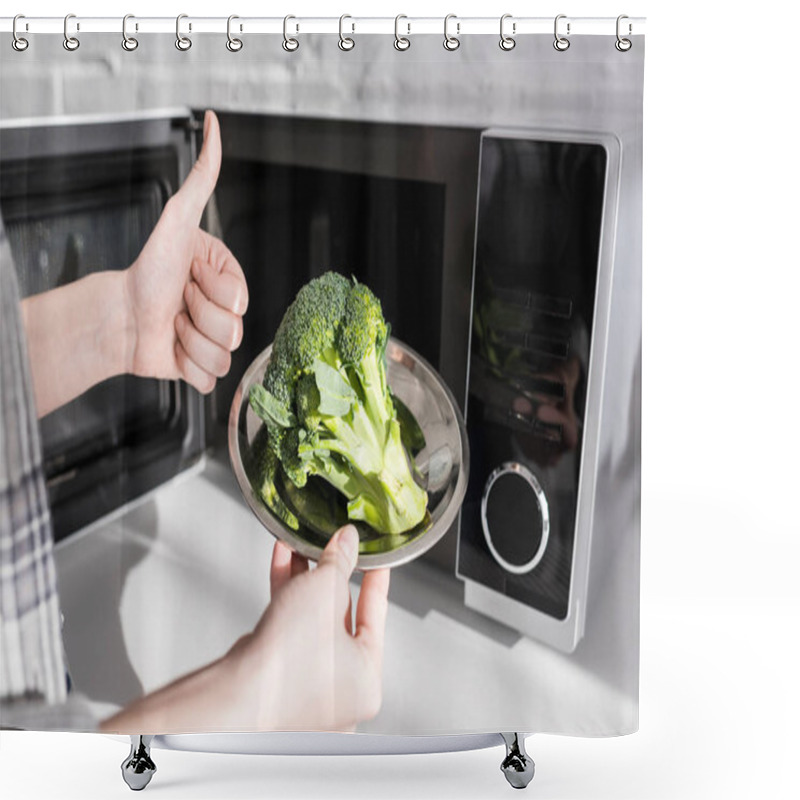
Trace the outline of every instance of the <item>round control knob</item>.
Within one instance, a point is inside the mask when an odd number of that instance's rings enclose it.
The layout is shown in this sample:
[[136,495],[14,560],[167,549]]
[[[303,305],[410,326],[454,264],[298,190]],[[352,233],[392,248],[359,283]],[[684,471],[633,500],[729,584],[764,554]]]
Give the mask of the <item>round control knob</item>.
[[486,482],[481,503],[481,523],[486,543],[493,557],[503,569],[513,574],[524,574],[534,569],[544,556],[549,537],[550,524],[547,498],[536,476],[525,466],[516,462],[506,462],[492,472]]

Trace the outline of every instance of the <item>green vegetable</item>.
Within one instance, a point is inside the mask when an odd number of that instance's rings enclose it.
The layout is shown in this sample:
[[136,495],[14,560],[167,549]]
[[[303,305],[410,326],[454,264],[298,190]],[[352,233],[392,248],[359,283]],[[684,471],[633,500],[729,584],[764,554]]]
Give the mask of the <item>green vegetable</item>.
[[[425,517],[428,494],[414,481],[396,410],[386,379],[386,347],[390,332],[377,297],[365,286],[331,271],[305,285],[287,311],[277,332],[263,384],[251,387],[250,405],[269,431],[269,449],[295,487],[302,488],[310,476],[320,476],[346,497],[348,519],[364,521],[381,534],[399,534],[410,530]],[[412,437],[417,445],[422,431]]]
[[392,394],[392,398],[396,409],[397,417],[401,427],[401,436],[404,445],[411,456],[415,456],[426,447],[426,442],[424,434],[420,426],[412,412],[408,408],[399,398]]
[[262,428],[256,436],[251,447],[252,461],[247,471],[255,490],[277,517],[294,530],[299,530],[299,521],[295,515],[284,502],[277,489],[276,483],[280,463],[277,457],[269,445],[266,427]]

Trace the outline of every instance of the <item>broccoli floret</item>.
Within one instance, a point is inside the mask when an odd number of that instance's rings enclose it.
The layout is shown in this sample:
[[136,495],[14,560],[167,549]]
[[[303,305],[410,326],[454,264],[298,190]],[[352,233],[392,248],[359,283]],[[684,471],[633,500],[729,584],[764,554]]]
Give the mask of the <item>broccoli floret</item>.
[[299,522],[297,518],[284,502],[277,490],[276,481],[281,463],[268,442],[267,429],[263,428],[258,433],[253,441],[252,450],[254,462],[251,474],[255,477],[253,484],[255,490],[270,509],[293,530],[299,530]]
[[302,487],[310,474],[324,479],[348,498],[348,518],[365,521],[380,533],[397,534],[410,530],[424,518],[428,494],[415,483],[386,376],[386,348],[390,331],[377,298],[367,287],[330,271],[303,287],[287,311],[276,334],[271,357],[262,386],[254,386],[250,395],[251,406],[268,428],[271,448],[293,485]]

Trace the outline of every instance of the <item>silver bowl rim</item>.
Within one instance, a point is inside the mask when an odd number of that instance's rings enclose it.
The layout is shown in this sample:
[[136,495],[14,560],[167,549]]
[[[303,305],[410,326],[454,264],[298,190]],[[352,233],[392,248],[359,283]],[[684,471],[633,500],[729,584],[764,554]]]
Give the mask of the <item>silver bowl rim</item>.
[[[459,513],[466,492],[470,462],[469,444],[464,418],[450,389],[430,363],[410,347],[394,337],[390,337],[387,347],[387,357],[391,359],[391,353],[398,352],[411,358],[415,363],[415,367],[421,367],[431,375],[435,384],[442,390],[458,428],[461,456],[458,478],[451,497],[441,516],[430,528],[408,544],[388,552],[358,555],[356,569],[362,571],[403,565],[419,557],[433,547],[446,533]],[[293,551],[316,562],[324,549],[314,545],[298,535],[274,516],[254,490],[246,474],[239,446],[238,426],[245,386],[251,385],[258,371],[267,364],[273,346],[272,342],[252,361],[239,382],[232,401],[228,424],[228,446],[230,459],[237,482],[247,504],[256,517],[271,534],[288,545]]]

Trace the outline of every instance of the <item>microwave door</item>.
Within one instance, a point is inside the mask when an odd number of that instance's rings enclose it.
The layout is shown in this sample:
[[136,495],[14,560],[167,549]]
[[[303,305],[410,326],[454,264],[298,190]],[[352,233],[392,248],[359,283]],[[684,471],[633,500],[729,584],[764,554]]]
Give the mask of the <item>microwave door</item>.
[[[33,295],[75,281],[94,271],[126,268],[137,257],[167,202],[188,173],[195,158],[197,131],[203,129],[188,109],[147,114],[6,121],[0,124],[0,207],[16,267],[21,296]],[[174,476],[200,462],[204,448],[203,401],[195,391],[182,382],[119,376],[96,386],[40,421],[47,487],[57,542],[140,499]]]
[[471,346],[466,417],[472,458],[470,484],[461,512],[456,574],[465,582],[465,604],[561,651],[572,652],[583,637],[593,522],[601,399],[611,285],[619,148],[613,137],[572,132],[491,130],[482,135],[477,212]]

